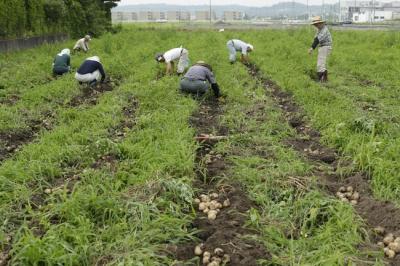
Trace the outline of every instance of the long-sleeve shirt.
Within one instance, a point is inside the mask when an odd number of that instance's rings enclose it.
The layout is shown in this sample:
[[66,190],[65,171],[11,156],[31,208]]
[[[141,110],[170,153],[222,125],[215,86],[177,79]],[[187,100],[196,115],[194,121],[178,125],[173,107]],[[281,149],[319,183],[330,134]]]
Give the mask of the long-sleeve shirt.
[[69,68],[70,64],[70,56],[67,54],[61,54],[63,55],[58,55],[55,57],[53,67],[56,68]]
[[104,70],[102,64],[96,61],[90,60],[85,60],[83,64],[82,64],[77,71],[77,73],[83,75],[95,72],[98,69],[102,76],[101,80],[104,81],[106,75]]
[[229,42],[232,42],[233,46],[234,47],[236,51],[240,51],[243,55],[247,55],[247,50],[249,46],[249,44],[237,39],[234,39]]
[[74,47],[74,49],[80,48],[81,49],[85,51],[88,51],[89,50],[88,41],[87,42],[85,38],[81,38],[83,39],[79,39],[76,43]]
[[318,46],[319,43],[320,47],[325,46],[332,46],[332,38],[328,28],[325,24],[317,33],[315,36],[314,41],[311,47],[314,49]]
[[214,75],[212,71],[206,67],[201,65],[195,65],[191,67],[190,67],[184,77],[188,79],[195,80],[199,80],[206,81],[206,80],[212,84],[216,84],[216,80]]

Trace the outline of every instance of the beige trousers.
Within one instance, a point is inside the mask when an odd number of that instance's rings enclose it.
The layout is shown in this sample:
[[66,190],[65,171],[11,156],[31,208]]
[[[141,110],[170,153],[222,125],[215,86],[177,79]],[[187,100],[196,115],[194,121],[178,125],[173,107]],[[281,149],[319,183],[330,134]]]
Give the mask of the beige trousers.
[[326,69],[327,71],[327,61],[329,56],[330,56],[332,49],[332,47],[330,46],[322,46],[324,47],[319,47],[318,51],[317,68],[317,72],[324,72]]

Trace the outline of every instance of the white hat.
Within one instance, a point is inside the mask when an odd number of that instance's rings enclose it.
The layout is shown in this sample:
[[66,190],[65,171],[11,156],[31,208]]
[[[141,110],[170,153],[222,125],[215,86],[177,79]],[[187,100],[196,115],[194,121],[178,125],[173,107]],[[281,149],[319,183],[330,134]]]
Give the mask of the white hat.
[[248,44],[248,47],[253,51],[254,50],[254,46],[250,44]]

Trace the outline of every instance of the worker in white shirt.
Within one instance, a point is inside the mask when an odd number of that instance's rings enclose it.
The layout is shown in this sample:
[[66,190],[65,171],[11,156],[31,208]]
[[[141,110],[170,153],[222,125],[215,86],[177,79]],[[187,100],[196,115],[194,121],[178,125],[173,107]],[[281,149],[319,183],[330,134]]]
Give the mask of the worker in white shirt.
[[177,70],[177,74],[182,74],[189,65],[189,53],[187,49],[181,47],[179,48],[174,48],[164,53],[157,53],[155,57],[155,60],[160,63],[162,62],[166,63],[166,74],[172,74],[174,70],[174,63],[178,61]]
[[249,44],[237,39],[232,39],[227,42],[227,47],[229,51],[229,59],[232,64],[236,61],[236,54],[237,52],[241,52],[241,62],[246,64],[250,62],[249,61],[248,53],[253,51],[254,47],[250,44]]
[[81,51],[87,52],[89,50],[89,46],[88,44],[90,40],[91,42],[91,37],[90,35],[86,35],[85,37],[78,40],[75,45],[73,49],[74,51],[78,51],[83,50]]

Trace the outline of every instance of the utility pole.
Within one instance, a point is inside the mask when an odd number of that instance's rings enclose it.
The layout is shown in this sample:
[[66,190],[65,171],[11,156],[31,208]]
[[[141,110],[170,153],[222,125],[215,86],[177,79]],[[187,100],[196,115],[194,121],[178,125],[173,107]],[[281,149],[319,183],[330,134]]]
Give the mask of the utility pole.
[[309,5],[309,0],[307,0],[307,20],[311,19],[310,18]]
[[341,20],[341,0],[339,0],[338,5],[339,11],[338,15],[339,13],[338,17],[338,21],[340,24]]
[[210,0],[209,3],[209,14],[210,18],[209,16],[210,22],[210,26],[212,23],[212,2],[211,1],[213,0]]

